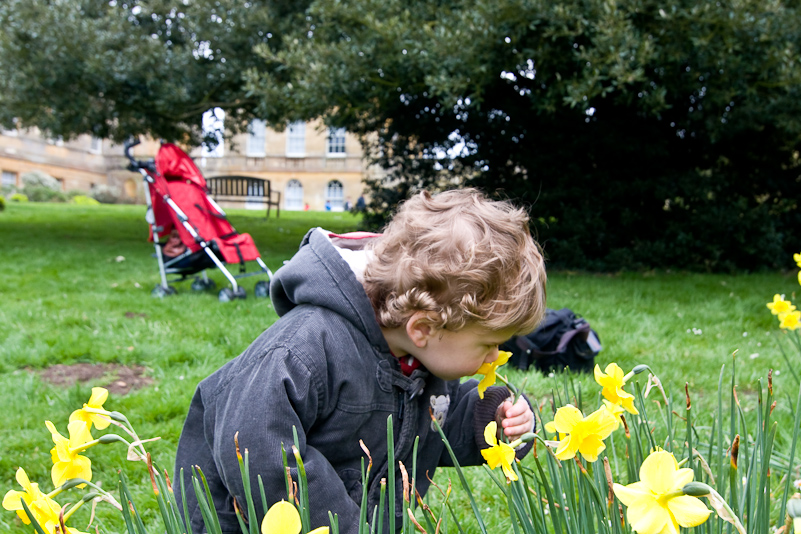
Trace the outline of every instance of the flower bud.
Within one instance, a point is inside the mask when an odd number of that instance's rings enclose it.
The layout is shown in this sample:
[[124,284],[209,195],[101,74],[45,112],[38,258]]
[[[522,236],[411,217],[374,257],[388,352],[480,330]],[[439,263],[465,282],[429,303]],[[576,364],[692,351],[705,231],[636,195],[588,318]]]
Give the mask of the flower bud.
[[687,484],[682,488],[682,492],[686,495],[697,497],[705,496],[710,494],[711,488],[706,484],[699,482],[694,481]]
[[649,370],[649,366],[645,364],[639,364],[632,369],[631,373],[635,375],[639,374],[647,370]]

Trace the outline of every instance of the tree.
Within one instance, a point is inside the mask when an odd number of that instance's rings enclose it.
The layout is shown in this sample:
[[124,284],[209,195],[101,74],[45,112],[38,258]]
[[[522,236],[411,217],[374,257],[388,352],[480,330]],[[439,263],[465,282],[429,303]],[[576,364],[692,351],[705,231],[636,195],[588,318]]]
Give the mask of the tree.
[[[252,73],[249,86],[266,102],[288,102],[288,106],[364,135],[377,160],[391,171],[389,184],[377,184],[372,207],[379,215],[415,187],[453,182],[474,185],[529,203],[547,253],[554,262],[572,266],[610,268],[663,265],[715,269],[783,264],[796,243],[790,230],[798,225],[801,71],[797,62],[801,25],[796,4],[745,0],[726,3],[582,0],[552,2],[535,0],[418,2],[348,0],[311,3],[305,32],[279,53],[262,55],[291,71],[290,82],[276,81],[268,70]],[[272,107],[278,118],[288,110]]]
[[4,127],[37,126],[50,135],[70,138],[83,133],[120,141],[134,135],[149,135],[198,145],[202,137],[202,114],[212,107],[224,108],[231,131],[239,131],[251,120],[258,101],[247,93],[241,74],[264,62],[252,53],[257,44],[280,47],[282,27],[302,15],[306,1],[247,1],[186,0],[182,2],[122,0],[7,0],[0,4],[0,22],[5,30],[0,35],[0,121]]
[[[70,34],[85,40],[80,53],[62,61],[58,76],[40,74],[55,60],[40,57],[58,49],[64,38],[51,38],[34,53],[22,50],[20,35],[31,38],[31,19],[49,16],[47,12],[15,19],[27,9],[45,11],[45,3],[12,1],[0,10],[0,21],[13,30],[0,37],[1,110],[4,125],[14,115],[25,123],[43,125],[62,135],[103,123],[100,135],[150,132],[165,138],[191,134],[197,139],[198,112],[221,103],[240,125],[255,115],[280,128],[286,121],[322,117],[327,124],[357,133],[374,160],[389,170],[388,179],[372,183],[371,221],[377,224],[414,188],[474,185],[529,204],[539,237],[553,263],[596,269],[661,265],[715,269],[779,265],[796,245],[790,230],[798,225],[801,71],[798,64],[801,25],[797,5],[780,1],[737,0],[728,2],[610,0],[314,0],[305,5],[252,2],[239,6],[231,0],[187,0],[180,13],[154,1],[104,7],[96,25]],[[40,78],[64,86],[70,61],[78,64],[93,96],[79,106],[45,91],[36,111],[23,107],[26,83]],[[10,65],[31,65],[20,80],[14,77]],[[102,55],[107,43],[116,43],[123,54]],[[122,60],[114,77],[105,72]],[[91,108],[91,118],[74,111]],[[57,26],[58,16],[40,29]]]

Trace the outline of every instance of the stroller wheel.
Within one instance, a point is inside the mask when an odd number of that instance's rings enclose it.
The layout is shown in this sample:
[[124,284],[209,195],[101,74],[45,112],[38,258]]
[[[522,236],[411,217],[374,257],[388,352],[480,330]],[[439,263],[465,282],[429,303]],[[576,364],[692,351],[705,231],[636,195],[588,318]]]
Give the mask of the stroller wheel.
[[235,298],[242,299],[246,299],[246,293],[245,289],[241,286],[238,286],[236,291],[234,293]]
[[193,282],[192,281],[191,288],[194,291],[203,291],[211,289],[212,290],[216,288],[216,284],[213,280],[209,279],[205,280],[197,276]]
[[219,302],[229,302],[234,300],[234,291],[230,288],[227,287],[220,290],[218,294],[218,298]]
[[264,298],[269,297],[269,283],[265,281],[260,281],[255,284],[254,291],[254,296],[258,298]]
[[167,286],[166,290],[161,284],[155,286],[155,287],[151,292],[151,296],[157,298],[164,298],[164,297],[176,294],[175,288],[171,286]]

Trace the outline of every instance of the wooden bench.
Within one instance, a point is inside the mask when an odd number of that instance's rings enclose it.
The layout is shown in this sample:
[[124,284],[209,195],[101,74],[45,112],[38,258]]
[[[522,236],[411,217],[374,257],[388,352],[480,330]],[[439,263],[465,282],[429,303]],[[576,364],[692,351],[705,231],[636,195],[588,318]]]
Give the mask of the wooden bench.
[[269,218],[271,207],[276,207],[276,217],[280,217],[281,192],[272,190],[270,180],[255,177],[232,175],[206,177],[207,186],[212,197],[217,201],[228,201],[241,202],[256,201],[264,203],[267,207],[266,216]]

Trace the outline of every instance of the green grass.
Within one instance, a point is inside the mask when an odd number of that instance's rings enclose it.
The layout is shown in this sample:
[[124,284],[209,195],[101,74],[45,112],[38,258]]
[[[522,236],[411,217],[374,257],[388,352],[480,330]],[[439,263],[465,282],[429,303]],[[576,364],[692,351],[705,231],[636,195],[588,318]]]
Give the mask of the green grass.
[[[197,382],[235,356],[277,319],[269,301],[252,298],[256,276],[242,282],[250,295],[247,300],[218,304],[215,292],[192,293],[187,282],[177,285],[179,295],[161,300],[149,295],[159,278],[141,206],[89,206],[9,203],[0,216],[0,408],[4,413],[4,431],[0,436],[0,491],[15,488],[14,472],[20,465],[45,489],[49,488],[49,449],[53,446],[43,421],[48,418],[63,430],[70,412],[88,399],[93,382],[64,389],[41,382],[36,372],[56,363],[103,362],[145,365],[154,385],[110,400],[107,407],[125,412],[143,437],[161,436],[163,440],[149,445],[157,462],[171,471],[172,459],[186,411]],[[683,403],[685,382],[689,384],[694,404],[702,411],[717,403],[719,368],[731,364],[733,351],[738,350],[738,392],[747,412],[754,408],[756,383],[773,367],[778,400],[779,450],[785,449],[792,425],[790,399],[794,399],[798,388],[778,349],[781,333],[765,305],[775,293],[792,293],[798,287],[794,272],[729,275],[657,272],[604,275],[562,272],[549,274],[548,305],[553,308],[569,307],[586,317],[601,337],[604,349],[597,361],[603,366],[613,360],[626,370],[642,362],[650,365],[678,404]],[[283,212],[280,219],[265,219],[262,212],[231,210],[231,220],[238,230],[252,235],[267,265],[274,271],[293,254],[306,231],[315,225],[342,232],[355,229],[358,221],[349,214]],[[546,417],[550,417],[549,393],[560,387],[561,379],[510,370],[510,379],[519,386],[526,377],[526,393],[544,406]],[[116,469],[126,463],[119,446],[110,446],[92,455],[96,479],[108,488],[116,486]],[[156,514],[143,466],[125,465],[141,508]],[[497,493],[479,469],[469,469],[471,480],[486,507],[497,507]],[[111,533],[123,529],[119,516],[107,506],[99,506],[97,523]],[[11,512],[0,512],[1,532],[31,532]],[[598,390],[589,376],[575,378],[589,408]],[[83,531],[87,516],[80,514],[70,523]],[[451,471],[440,469],[436,481],[447,484]],[[227,284],[219,273],[213,273],[219,288]],[[459,499],[460,510],[469,515],[469,504]],[[496,531],[503,532],[503,519],[499,517]],[[150,531],[159,532],[155,521]]]

